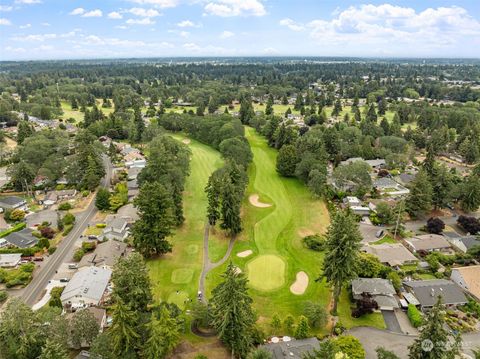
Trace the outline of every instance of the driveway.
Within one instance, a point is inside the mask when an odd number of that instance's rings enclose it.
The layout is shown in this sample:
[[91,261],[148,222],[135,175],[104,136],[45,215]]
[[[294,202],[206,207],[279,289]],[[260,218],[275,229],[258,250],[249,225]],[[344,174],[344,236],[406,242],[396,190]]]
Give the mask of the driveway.
[[[345,332],[359,339],[363,346],[366,352],[366,359],[376,359],[377,357],[375,351],[377,347],[382,346],[393,352],[402,359],[408,359],[408,348],[418,336],[412,336],[394,333],[384,330],[368,327],[357,327]],[[466,354],[472,355],[472,350],[476,348],[480,345],[480,333],[467,333],[462,336],[462,348]]]
[[394,312],[395,311],[387,310],[382,310],[381,312],[383,316],[387,329],[388,330],[397,333],[402,333],[401,327]]

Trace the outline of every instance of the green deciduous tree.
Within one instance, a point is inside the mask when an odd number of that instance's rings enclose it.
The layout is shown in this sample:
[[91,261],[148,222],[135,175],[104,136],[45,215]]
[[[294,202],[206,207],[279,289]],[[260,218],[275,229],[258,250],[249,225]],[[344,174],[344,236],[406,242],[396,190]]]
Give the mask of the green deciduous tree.
[[74,347],[78,348],[82,346],[84,342],[88,346],[90,346],[98,335],[99,333],[99,326],[93,313],[88,310],[77,310],[74,314],[72,318],[70,323],[71,341]]
[[217,332],[220,339],[232,352],[235,357],[241,358],[245,358],[250,350],[252,343],[252,336],[254,324],[256,319],[252,307],[253,299],[249,296],[247,285],[248,281],[243,273],[238,273],[234,265],[231,262],[222,276],[224,280],[212,292],[211,306],[212,310],[212,323]]
[[296,148],[292,145],[285,145],[280,149],[277,157],[276,166],[278,173],[286,177],[291,177],[295,175],[296,166],[299,161],[297,154]]
[[98,190],[96,197],[95,202],[96,207],[100,210],[107,210],[111,207],[110,206],[109,200],[111,195],[108,189],[107,189],[103,187]]

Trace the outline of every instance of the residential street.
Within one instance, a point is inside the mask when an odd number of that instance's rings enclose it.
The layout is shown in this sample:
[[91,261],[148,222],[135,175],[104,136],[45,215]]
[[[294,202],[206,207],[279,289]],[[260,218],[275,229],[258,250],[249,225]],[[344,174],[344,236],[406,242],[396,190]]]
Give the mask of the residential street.
[[[74,245],[76,241],[87,227],[90,221],[95,215],[97,211],[94,199],[84,211],[77,216],[75,226],[68,236],[60,243],[54,254],[49,257],[41,268],[39,272],[35,273],[33,280],[30,283],[22,292],[21,297],[27,305],[32,306],[39,300],[42,293],[61,265],[65,260],[71,256]],[[102,181],[102,186],[107,186],[110,182],[112,174],[112,165],[109,158],[104,155],[103,159],[106,171],[106,175]]]

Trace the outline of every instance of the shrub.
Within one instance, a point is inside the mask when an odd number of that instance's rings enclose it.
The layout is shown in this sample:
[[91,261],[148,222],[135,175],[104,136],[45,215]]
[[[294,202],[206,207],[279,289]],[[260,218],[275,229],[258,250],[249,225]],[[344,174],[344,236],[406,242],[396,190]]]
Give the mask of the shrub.
[[41,248],[47,248],[47,250],[50,246],[50,243],[48,239],[46,238],[42,238],[37,242],[39,243],[37,245]]
[[67,211],[73,208],[71,204],[68,202],[64,202],[60,204],[59,203],[58,209],[63,211]]
[[10,212],[7,219],[7,211],[5,214],[5,219],[8,220],[15,222],[17,222],[23,220],[25,216],[25,212],[23,210],[17,209],[15,209]]
[[308,248],[315,251],[321,251],[324,249],[324,245],[325,239],[321,236],[317,234],[315,235],[310,235],[303,238],[303,242],[307,248]]
[[444,230],[445,226],[445,224],[440,218],[436,217],[432,217],[427,220],[427,222],[426,227],[425,227],[428,233],[439,234]]
[[353,336],[349,335],[344,335],[346,336],[341,336],[335,340],[335,344],[338,349],[343,353],[347,355],[349,359],[365,359],[366,353],[359,340]]
[[48,249],[48,253],[51,255],[52,254],[56,251],[57,247],[55,246],[50,246]]
[[85,254],[85,251],[81,248],[80,248],[76,250],[73,256],[73,260],[77,262],[78,262],[82,259]]
[[83,242],[82,243],[82,248],[85,252],[92,251],[96,248],[96,243],[94,242],[89,242],[85,241]]
[[412,325],[416,328],[417,328],[421,325],[423,320],[421,312],[412,304],[409,304],[408,307],[407,314],[410,321]]
[[470,217],[462,215],[458,218],[457,222],[463,229],[473,235],[479,232],[480,232],[480,220],[474,217]]
[[40,234],[41,232],[42,237],[49,239],[51,239],[53,238],[55,234],[55,230],[50,227],[44,227],[40,229]]
[[83,197],[87,197],[90,193],[90,191],[88,190],[83,190],[81,193]]
[[74,215],[69,212],[67,212],[63,218],[62,220],[64,225],[66,226],[74,224],[76,219]]
[[65,226],[63,232],[62,231],[63,236],[67,236],[71,231],[73,228],[73,224],[70,224]]
[[62,292],[63,294],[64,287],[55,287],[51,289],[50,294],[51,297],[48,303],[50,307],[57,307],[61,308],[63,307],[62,303],[60,299]]
[[0,290],[0,303],[5,302],[8,297],[8,293],[6,291],[2,290]]
[[106,227],[106,223],[97,223],[96,226],[98,228],[105,228]]
[[22,229],[24,229],[26,227],[26,223],[22,222],[15,225],[11,228],[4,231],[0,232],[0,238],[1,238],[5,237],[11,233],[19,231]]

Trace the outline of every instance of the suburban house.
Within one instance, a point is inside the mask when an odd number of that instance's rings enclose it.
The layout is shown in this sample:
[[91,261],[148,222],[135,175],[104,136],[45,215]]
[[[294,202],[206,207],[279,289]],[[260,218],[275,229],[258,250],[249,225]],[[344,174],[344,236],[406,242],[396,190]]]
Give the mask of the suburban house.
[[0,267],[5,268],[11,268],[15,267],[20,263],[21,259],[21,254],[19,253],[15,253],[11,254],[0,254]]
[[363,295],[366,294],[370,295],[377,303],[380,310],[392,310],[399,307],[398,301],[396,297],[396,292],[390,280],[378,278],[359,278],[352,280],[351,285],[353,298],[356,300],[362,299]]
[[371,245],[364,245],[362,250],[366,252],[374,255],[378,257],[381,263],[388,265],[391,267],[399,267],[406,264],[415,264],[418,260],[415,256],[400,243],[383,243],[385,244]]
[[130,232],[129,233],[130,218],[126,217],[114,216],[108,223],[106,227],[104,228],[103,233],[104,238],[114,240],[123,241],[129,236]]
[[142,168],[136,167],[132,167],[128,169],[127,174],[127,180],[129,181],[136,180],[138,176],[139,173],[141,172]]
[[146,165],[146,160],[144,159],[136,159],[136,160],[125,162],[125,166],[128,168],[144,168]]
[[414,296],[423,310],[431,308],[437,301],[437,298],[441,296],[442,303],[448,306],[454,306],[466,304],[468,301],[462,289],[455,283],[453,281],[441,279],[434,279],[430,280],[403,281],[403,283],[408,292]]
[[32,235],[33,231],[29,228],[25,228],[19,231],[10,233],[9,235],[3,238],[8,242],[8,245],[21,248],[29,248],[35,246],[39,240],[34,236]]
[[449,242],[442,235],[434,234],[426,234],[424,235],[419,235],[409,238],[405,239],[405,241],[410,250],[415,253],[419,251],[434,252],[434,251],[445,252],[451,252],[451,246]]
[[90,306],[99,305],[103,299],[109,283],[112,272],[110,269],[106,268],[92,267],[83,268],[77,271],[72,278],[67,284],[61,296],[62,305],[77,309]]
[[79,267],[94,266],[105,268],[112,268],[116,262],[118,258],[124,256],[126,253],[127,247],[126,243],[114,240],[108,240],[108,241],[98,244],[95,250],[92,252],[84,255],[79,263]]
[[387,177],[383,177],[381,178],[377,178],[373,183],[373,187],[381,193],[381,194],[385,194],[391,196],[399,196],[408,195],[410,192],[410,190],[396,182],[392,179]]
[[303,358],[306,354],[314,351],[320,349],[320,344],[317,338],[314,337],[305,339],[298,340],[292,339],[288,337],[283,337],[282,339],[274,337],[270,343],[263,345],[258,348],[263,349],[272,354],[272,359],[284,359],[286,358],[299,359]]
[[370,213],[370,208],[368,207],[362,206],[362,202],[357,197],[353,196],[346,196],[343,201],[344,205],[348,206],[353,213],[357,215],[364,216],[368,216]]
[[480,240],[477,236],[471,235],[462,236],[456,232],[452,231],[446,231],[442,233],[445,238],[455,247],[459,250],[465,253],[471,248],[480,245]]
[[28,210],[26,201],[24,198],[17,196],[6,196],[4,197],[0,197],[0,206],[3,210],[12,209]]
[[355,162],[361,161],[365,162],[370,165],[373,169],[380,169],[385,167],[386,163],[384,159],[364,160],[363,158],[359,157],[353,157],[355,158],[350,158],[346,160],[340,162],[340,165],[348,165]]
[[453,281],[473,296],[478,300],[480,300],[480,265],[476,265],[474,266],[463,267],[457,268],[452,268],[451,279]]
[[[99,332],[103,332],[103,329],[106,327],[107,323],[107,319],[106,310],[102,308],[94,307],[88,307],[84,309],[79,309],[88,311],[93,314],[97,323],[99,326]],[[73,313],[69,313],[66,315],[67,319],[71,319],[73,317]],[[82,345],[82,347],[88,346],[86,345]]]
[[407,186],[415,179],[416,175],[414,174],[404,173],[402,173],[395,177],[395,180],[399,183],[404,186]]

